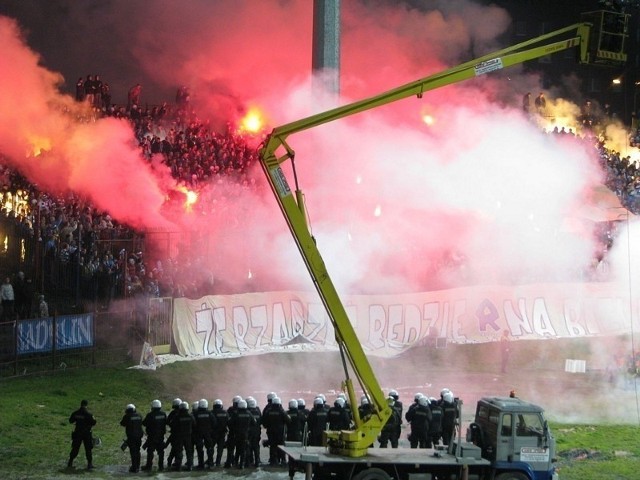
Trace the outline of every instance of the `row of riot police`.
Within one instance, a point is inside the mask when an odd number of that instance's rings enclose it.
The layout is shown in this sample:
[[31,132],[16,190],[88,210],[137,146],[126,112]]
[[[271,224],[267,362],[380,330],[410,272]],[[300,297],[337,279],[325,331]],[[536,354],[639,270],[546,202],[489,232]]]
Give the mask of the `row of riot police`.
[[431,448],[440,444],[440,440],[445,445],[449,445],[454,438],[459,409],[457,403],[458,401],[450,390],[445,388],[440,392],[440,399],[429,397],[421,393],[416,393],[414,397],[414,403],[410,405],[404,417],[410,425],[410,433],[408,437],[411,448]]
[[[152,469],[155,454],[158,459],[158,470],[162,471],[165,467],[177,470],[205,469],[222,466],[222,458],[226,449],[225,468],[259,467],[261,446],[269,447],[269,465],[285,465],[285,455],[278,447],[288,441],[320,447],[323,443],[323,435],[326,430],[347,430],[353,427],[352,411],[345,395],[340,393],[331,407],[322,393],[316,396],[311,410],[307,409],[303,399],[290,399],[286,410],[275,392],[267,394],[267,403],[261,411],[254,397],[235,396],[230,407],[225,409],[222,400],[216,398],[211,409],[206,398],[195,402],[190,405],[179,398],[174,399],[169,414],[165,413],[159,400],[152,400],[150,411],[144,416],[137,412],[135,405],[128,404],[120,424],[125,428],[126,438],[122,446],[123,450],[129,448],[131,459],[130,472],[148,471]],[[458,409],[452,392],[443,388],[440,400],[416,394],[404,417],[411,427],[409,438],[412,448],[429,448],[442,442],[447,446],[453,438]],[[388,400],[393,412],[378,439],[381,448],[397,448],[401,434],[403,407],[397,391],[390,390]],[[373,413],[367,397],[363,396],[358,407],[360,418],[366,418]],[[141,465],[141,449],[147,452],[145,465]],[[266,432],[266,440],[261,441],[263,427]],[[198,462],[194,466],[194,456]]]

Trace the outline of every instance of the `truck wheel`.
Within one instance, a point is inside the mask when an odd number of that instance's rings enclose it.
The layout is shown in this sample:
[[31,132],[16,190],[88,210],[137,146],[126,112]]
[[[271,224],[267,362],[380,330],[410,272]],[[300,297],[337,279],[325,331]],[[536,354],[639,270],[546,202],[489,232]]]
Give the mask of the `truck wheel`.
[[500,474],[495,477],[495,480],[530,480],[528,476],[523,473],[513,471],[515,472],[505,472]]
[[384,470],[377,468],[370,468],[360,472],[351,478],[354,480],[391,480],[391,478]]

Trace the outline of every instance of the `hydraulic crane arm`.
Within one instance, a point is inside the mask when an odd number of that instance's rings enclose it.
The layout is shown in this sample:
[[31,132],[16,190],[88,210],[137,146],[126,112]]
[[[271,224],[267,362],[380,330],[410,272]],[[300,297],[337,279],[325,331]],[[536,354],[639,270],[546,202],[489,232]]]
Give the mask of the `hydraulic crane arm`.
[[[354,416],[355,429],[349,431],[327,432],[327,442],[332,453],[358,457],[366,454],[368,446],[373,444],[391,414],[391,409],[374,373],[326,268],[315,241],[308,228],[303,194],[299,187],[294,162],[295,153],[286,142],[289,135],[415,95],[419,98],[428,91],[523,62],[579,46],[579,59],[581,63],[589,63],[595,54],[593,48],[589,48],[589,37],[592,27],[592,23],[579,23],[479,58],[441,72],[374,96],[339,107],[275,128],[266,139],[260,149],[259,159],[268,181],[334,328],[344,365],[347,389]],[[359,383],[372,404],[373,414],[366,418],[359,418],[357,410],[357,401],[347,365],[346,358]],[[287,160],[291,160],[295,185],[295,196],[280,165]]]

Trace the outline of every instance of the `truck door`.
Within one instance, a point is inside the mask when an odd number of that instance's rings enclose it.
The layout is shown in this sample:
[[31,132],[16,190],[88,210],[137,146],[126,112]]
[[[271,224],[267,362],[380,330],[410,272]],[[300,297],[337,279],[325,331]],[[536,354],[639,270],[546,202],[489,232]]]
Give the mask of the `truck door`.
[[513,414],[509,413],[503,413],[500,419],[500,423],[496,440],[496,461],[513,461],[514,441]]
[[550,448],[544,440],[544,428],[543,419],[541,415],[537,413],[517,413],[513,415],[515,423],[514,428],[513,461],[519,461],[526,462],[530,464],[534,471],[548,471],[550,463]]

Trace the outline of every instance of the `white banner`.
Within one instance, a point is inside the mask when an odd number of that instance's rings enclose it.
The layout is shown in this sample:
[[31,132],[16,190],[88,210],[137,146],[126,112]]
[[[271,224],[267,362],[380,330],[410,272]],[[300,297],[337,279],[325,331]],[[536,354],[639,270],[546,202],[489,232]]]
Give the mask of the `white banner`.
[[[498,286],[471,287],[403,295],[350,295],[342,298],[351,322],[366,352],[373,355],[389,357],[397,355],[416,345],[435,344],[435,340],[445,338],[448,343],[470,343],[498,341],[504,329],[508,330],[513,339],[543,339],[622,334],[638,330],[638,298],[629,299],[617,284],[593,283],[589,284],[541,284],[516,287]],[[316,292],[293,292],[287,291],[204,297],[198,300],[174,299],[173,333],[179,354],[185,356],[232,356],[290,350],[332,350],[337,348],[333,327]]]

